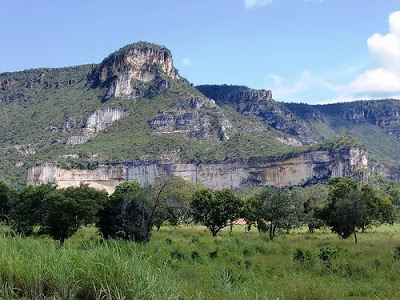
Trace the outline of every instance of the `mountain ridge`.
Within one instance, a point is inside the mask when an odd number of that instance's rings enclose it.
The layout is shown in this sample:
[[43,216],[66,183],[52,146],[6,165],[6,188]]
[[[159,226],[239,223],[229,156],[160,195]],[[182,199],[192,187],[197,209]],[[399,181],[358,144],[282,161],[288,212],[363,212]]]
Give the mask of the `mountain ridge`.
[[[174,66],[171,52],[166,48],[152,44],[140,42],[122,48],[111,54],[98,64],[61,68],[42,68],[0,74],[0,117],[2,134],[0,138],[0,179],[22,186],[28,167],[44,164],[54,164],[68,168],[90,168],[105,163],[167,159],[179,163],[244,160],[254,157],[274,159],[313,151],[319,145],[330,144],[326,139],[336,136],[334,129],[329,137],[314,133],[311,120],[302,117],[283,104],[273,100],[271,91],[264,90],[258,91],[245,87],[238,88],[239,93],[230,93],[235,101],[221,103],[221,99],[213,99],[205,92],[197,89],[178,73]],[[332,142],[329,151],[334,151],[341,142]],[[345,146],[350,149],[357,142],[351,141]]]

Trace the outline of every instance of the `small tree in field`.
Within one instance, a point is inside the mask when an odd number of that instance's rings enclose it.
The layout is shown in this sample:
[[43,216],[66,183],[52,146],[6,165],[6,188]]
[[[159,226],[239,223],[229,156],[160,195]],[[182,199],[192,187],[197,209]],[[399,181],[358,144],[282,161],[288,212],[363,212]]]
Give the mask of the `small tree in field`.
[[205,189],[193,193],[191,207],[194,220],[203,224],[209,229],[213,236],[216,236],[220,230],[228,225],[229,221],[233,221],[239,217],[243,207],[243,203],[240,197],[235,195],[232,190],[227,189],[219,191],[214,194]]
[[348,178],[337,177],[329,180],[329,189],[328,204],[320,209],[317,213],[318,217],[324,220],[327,225],[330,226],[332,231],[344,238],[354,235],[355,243],[357,243],[357,231],[360,229],[364,230],[368,226],[374,221],[385,222],[390,222],[394,217],[394,209],[393,205],[388,199],[378,197],[373,189],[369,186],[363,186],[360,190],[355,182]]
[[127,240],[134,240],[141,241],[145,239],[147,234],[145,229],[150,210],[150,207],[145,196],[145,191],[142,185],[137,182],[124,182],[117,186],[114,192],[99,213],[99,219],[97,226],[105,238],[116,238],[118,237]]
[[50,235],[54,240],[59,240],[62,245],[65,240],[76,232],[80,226],[94,223],[99,210],[104,205],[109,195],[104,191],[100,191],[90,187],[87,185],[82,185],[79,187],[69,187],[65,189],[60,189],[49,193],[44,199],[45,213],[41,229],[41,231]]
[[117,186],[115,191],[99,214],[99,221],[97,225],[105,238],[120,238],[139,242],[146,243],[150,240],[152,229],[154,225],[161,226],[162,222],[166,220],[173,224],[177,224],[184,216],[188,214],[189,201],[187,182],[180,178],[174,177],[165,177],[160,179],[152,185],[144,187],[139,182],[125,182]]
[[297,224],[298,207],[294,201],[296,199],[290,196],[290,193],[286,190],[282,190],[270,187],[264,187],[261,191],[249,199],[249,204],[251,213],[248,214],[254,218],[254,221],[264,221],[268,223],[269,229],[269,237],[271,240],[275,237],[277,228],[290,229],[296,222]]
[[[190,222],[190,203],[193,193],[201,187],[197,184],[192,183],[180,177],[171,177],[169,183],[163,190],[159,197],[160,199],[160,205],[155,214],[154,219],[154,224],[158,231],[162,224],[167,221],[171,226],[176,226],[184,222]],[[161,187],[160,183],[152,185],[153,194]]]

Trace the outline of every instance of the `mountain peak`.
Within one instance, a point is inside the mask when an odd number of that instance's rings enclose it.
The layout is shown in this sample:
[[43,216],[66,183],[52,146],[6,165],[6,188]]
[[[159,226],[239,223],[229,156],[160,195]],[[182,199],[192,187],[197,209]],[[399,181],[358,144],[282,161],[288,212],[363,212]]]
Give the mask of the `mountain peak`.
[[171,52],[165,47],[145,42],[137,42],[139,43],[130,44],[121,48],[107,57],[103,61],[93,73],[92,78],[97,82],[108,85],[109,89],[104,99],[116,98],[129,99],[141,98],[143,96],[135,86],[135,82],[147,84],[156,79],[164,78],[165,79],[179,79],[180,77],[174,66]]

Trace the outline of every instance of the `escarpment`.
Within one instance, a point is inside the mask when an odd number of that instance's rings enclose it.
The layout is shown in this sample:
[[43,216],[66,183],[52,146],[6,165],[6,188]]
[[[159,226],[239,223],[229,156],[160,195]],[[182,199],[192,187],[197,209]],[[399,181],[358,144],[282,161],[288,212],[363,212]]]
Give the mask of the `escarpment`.
[[100,164],[95,170],[63,169],[53,165],[42,165],[29,168],[27,181],[29,185],[34,185],[52,182],[60,187],[77,186],[84,183],[100,189],[105,189],[111,194],[119,183],[126,181],[136,181],[146,185],[154,182],[162,176],[170,175],[179,176],[192,182],[200,183],[213,190],[242,187],[248,185],[271,185],[279,187],[298,185],[311,180],[342,176],[352,176],[365,173],[368,162],[366,151],[359,148],[350,148],[337,151],[314,151],[300,154],[278,160],[256,159],[244,161],[230,161],[194,164],[174,161],[138,161],[110,164]]

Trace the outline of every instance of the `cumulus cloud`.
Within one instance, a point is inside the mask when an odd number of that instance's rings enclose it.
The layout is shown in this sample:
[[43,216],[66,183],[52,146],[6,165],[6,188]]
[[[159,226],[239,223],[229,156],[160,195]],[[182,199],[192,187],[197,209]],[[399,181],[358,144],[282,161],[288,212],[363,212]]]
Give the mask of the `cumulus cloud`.
[[362,97],[389,97],[400,94],[400,11],[391,14],[389,18],[390,32],[385,35],[378,33],[375,34],[368,39],[367,44],[370,51],[377,59],[378,67],[366,70],[355,78],[349,85],[347,89],[348,94],[350,95]]

